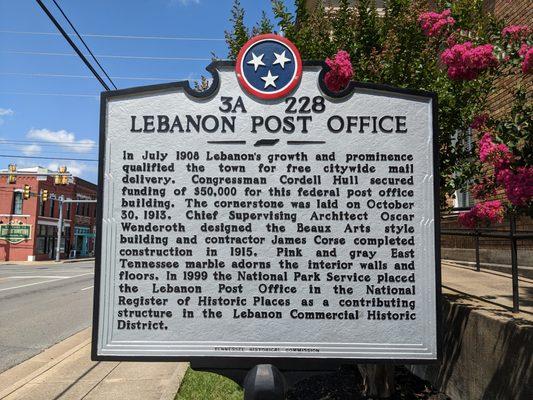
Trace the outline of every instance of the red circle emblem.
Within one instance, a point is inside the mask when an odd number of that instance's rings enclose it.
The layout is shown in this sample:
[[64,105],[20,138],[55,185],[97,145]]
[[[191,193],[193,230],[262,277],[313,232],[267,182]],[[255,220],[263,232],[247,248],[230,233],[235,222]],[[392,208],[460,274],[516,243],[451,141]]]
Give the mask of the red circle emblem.
[[284,37],[273,34],[266,34],[253,37],[241,48],[237,57],[235,69],[240,84],[243,89],[254,96],[263,99],[274,99],[281,98],[291,93],[300,82],[302,74],[302,61],[299,51],[293,43]]

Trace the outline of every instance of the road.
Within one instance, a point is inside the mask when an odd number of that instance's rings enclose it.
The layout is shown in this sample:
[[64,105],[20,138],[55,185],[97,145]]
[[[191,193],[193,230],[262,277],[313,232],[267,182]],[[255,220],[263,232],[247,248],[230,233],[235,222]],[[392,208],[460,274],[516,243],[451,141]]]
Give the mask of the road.
[[79,263],[26,265],[8,264],[0,265],[0,373],[35,355],[86,327],[91,326],[94,270],[94,262],[77,262]]

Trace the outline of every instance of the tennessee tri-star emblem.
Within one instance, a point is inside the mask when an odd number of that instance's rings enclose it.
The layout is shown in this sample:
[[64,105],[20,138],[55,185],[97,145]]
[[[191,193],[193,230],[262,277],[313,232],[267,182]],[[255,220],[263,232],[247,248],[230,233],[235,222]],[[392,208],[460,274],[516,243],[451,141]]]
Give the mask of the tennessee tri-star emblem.
[[275,99],[283,97],[290,93],[299,83],[302,73],[302,63],[300,55],[295,45],[287,39],[281,36],[273,34],[264,34],[252,38],[241,48],[236,61],[236,71],[238,79],[243,89],[254,96],[264,99]]

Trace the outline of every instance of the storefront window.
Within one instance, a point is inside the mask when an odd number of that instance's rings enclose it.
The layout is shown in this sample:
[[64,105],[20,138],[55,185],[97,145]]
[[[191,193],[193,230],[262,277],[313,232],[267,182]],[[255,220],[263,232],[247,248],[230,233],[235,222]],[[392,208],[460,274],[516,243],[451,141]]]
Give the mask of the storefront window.
[[47,243],[47,227],[43,225],[38,225],[38,229],[37,233],[38,233],[36,244],[37,250],[37,254],[44,254],[46,253]]
[[21,192],[14,192],[13,205],[13,214],[19,215],[22,214],[23,202],[23,193]]
[[65,227],[64,230],[64,234],[63,234],[65,242],[64,241],[64,245],[65,253],[67,253],[68,254],[70,250],[70,238],[71,234],[70,227]]
[[50,210],[49,215],[50,217],[54,217],[54,199],[51,199],[49,200],[50,204]]
[[39,200],[39,205],[40,209],[39,210],[39,214],[40,216],[44,216],[45,214],[45,206],[46,202],[42,201],[41,197]]

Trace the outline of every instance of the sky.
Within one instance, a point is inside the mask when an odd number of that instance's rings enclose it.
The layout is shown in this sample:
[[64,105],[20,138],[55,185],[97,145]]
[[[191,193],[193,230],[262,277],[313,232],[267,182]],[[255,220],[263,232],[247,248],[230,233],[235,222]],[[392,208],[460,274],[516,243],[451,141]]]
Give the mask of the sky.
[[[103,88],[75,53],[34,0],[0,0],[0,169],[7,168],[8,163],[16,163],[18,168],[40,165],[54,170],[64,164],[75,175],[93,182],[97,181],[98,136],[99,112],[99,95]],[[208,74],[205,69],[214,53],[219,58],[226,58],[228,50],[224,40],[224,31],[230,28],[229,22],[232,0],[56,0],[119,89],[187,79],[194,80]],[[257,22],[263,9],[270,15],[270,0],[240,0],[246,11],[246,23],[250,26]],[[42,0],[68,33],[73,33],[51,0]],[[18,158],[14,156],[51,158]],[[66,161],[57,158],[79,159]]]

